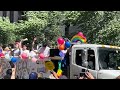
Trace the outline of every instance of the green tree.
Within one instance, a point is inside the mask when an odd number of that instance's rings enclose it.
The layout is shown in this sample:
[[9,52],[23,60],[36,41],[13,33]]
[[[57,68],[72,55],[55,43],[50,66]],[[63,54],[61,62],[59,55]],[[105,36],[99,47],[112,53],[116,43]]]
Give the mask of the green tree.
[[51,42],[53,44],[57,43],[56,42],[57,37],[61,36],[60,29],[59,27],[61,23],[61,12],[57,11],[29,11],[25,13],[25,15],[27,18],[27,20],[25,21],[19,21],[21,22],[17,23],[16,34],[17,35],[24,38],[29,38],[30,41],[28,42],[32,43],[33,38],[37,36],[38,37],[38,41],[41,42],[39,43],[48,41]]
[[17,23],[10,23],[9,19],[7,18],[4,19],[0,18],[0,38],[2,38],[0,41],[2,43],[8,43],[12,42],[17,38],[29,38],[29,40],[30,44],[35,36],[39,37],[38,38],[38,41],[39,43],[48,41],[54,44],[56,43],[56,39],[61,36],[62,36],[60,29],[60,26],[65,25],[65,37],[67,37],[70,39],[73,35],[77,33],[75,30],[74,33],[70,35],[69,32],[69,27],[73,25],[74,26],[79,26],[80,30],[81,31],[86,35],[88,42],[88,43],[92,43],[107,44],[119,45],[119,42],[118,42],[120,38],[119,36],[119,32],[120,12],[118,11],[28,11],[24,11],[25,15],[24,16],[28,19],[24,20],[21,20]]
[[10,20],[8,18],[4,18],[0,17],[0,43],[4,44],[13,43],[16,38],[15,33],[14,35],[14,31],[16,27],[17,26],[13,23],[10,23]]
[[[67,29],[69,32],[69,28],[70,24],[74,25],[79,26],[81,32],[82,31],[86,36],[88,41],[86,42],[91,43],[108,44],[119,45],[119,42],[115,40],[119,40],[119,20],[120,12],[118,11],[78,11],[74,12],[70,11],[69,12],[65,12],[65,22],[67,22],[66,26],[68,25]],[[77,33],[76,30],[73,34],[69,35],[70,37],[70,38],[75,34]],[[65,34],[68,35],[68,32]]]
[[120,41],[119,43],[120,39],[120,12],[118,11],[113,13],[115,13],[114,19],[110,21],[106,26],[105,24],[105,27],[98,32],[99,36],[99,37],[100,38],[95,40],[98,41],[100,43],[106,44],[110,44],[120,46]]

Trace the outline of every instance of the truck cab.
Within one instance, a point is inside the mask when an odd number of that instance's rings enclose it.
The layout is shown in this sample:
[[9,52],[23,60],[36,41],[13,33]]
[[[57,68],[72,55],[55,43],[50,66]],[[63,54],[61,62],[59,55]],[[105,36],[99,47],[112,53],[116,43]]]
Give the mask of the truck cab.
[[71,48],[69,54],[69,61],[70,59],[69,68],[69,78],[72,79],[77,79],[75,78],[80,77],[80,73],[81,73],[83,69],[88,70],[90,71],[88,72],[91,72],[95,79],[116,79],[120,74],[120,69],[119,71],[120,67],[119,68],[120,64],[120,47],[107,45],[103,45],[89,44],[74,44]]

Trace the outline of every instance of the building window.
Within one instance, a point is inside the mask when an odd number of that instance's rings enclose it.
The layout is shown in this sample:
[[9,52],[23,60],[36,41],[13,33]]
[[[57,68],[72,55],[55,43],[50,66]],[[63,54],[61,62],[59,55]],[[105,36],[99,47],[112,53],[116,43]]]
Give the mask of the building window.
[[3,17],[6,17],[7,15],[7,11],[3,11]]
[[10,11],[10,22],[14,22],[14,11]]

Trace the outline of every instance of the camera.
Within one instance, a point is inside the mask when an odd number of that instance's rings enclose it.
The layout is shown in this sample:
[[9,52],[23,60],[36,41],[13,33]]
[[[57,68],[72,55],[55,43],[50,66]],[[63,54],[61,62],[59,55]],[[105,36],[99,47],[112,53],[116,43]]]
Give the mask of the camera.
[[83,69],[82,70],[81,74],[80,72],[80,77],[82,77],[86,78],[86,77],[85,73],[88,72],[89,72],[89,70]]

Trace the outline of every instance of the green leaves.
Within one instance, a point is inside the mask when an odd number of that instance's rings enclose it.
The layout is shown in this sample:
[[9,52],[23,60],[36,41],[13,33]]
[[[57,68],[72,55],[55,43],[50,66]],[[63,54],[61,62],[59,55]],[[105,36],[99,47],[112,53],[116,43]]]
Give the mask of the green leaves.
[[118,18],[117,20],[115,15],[114,19],[109,22],[105,27],[106,28],[104,28],[98,32],[98,33],[102,35],[100,42],[105,44],[108,43],[110,44],[119,46],[120,44],[119,39],[120,41],[120,33],[119,35],[120,31],[120,23]]
[[86,36],[88,41],[88,43],[109,44],[116,45],[120,45],[120,22],[120,11],[24,11],[25,14],[23,15],[28,19],[26,20],[20,20],[19,23],[10,23],[9,19],[7,18],[0,18],[0,43],[9,43],[13,42],[16,38],[28,38],[30,43],[36,35],[38,39],[39,40],[37,41],[41,43],[47,41],[51,42],[51,44],[56,44],[56,39],[61,36],[62,36],[62,33],[60,27],[61,26],[65,25],[63,26],[67,27],[65,32],[67,37],[70,38],[75,34],[78,32],[76,31],[74,31],[74,33],[70,35],[69,34],[69,26],[73,25],[74,27],[75,25],[77,26],[81,29],[78,29],[83,32]]
[[10,23],[9,19],[8,18],[4,18],[0,17],[0,43],[4,44],[11,43],[15,40],[15,34],[13,32],[15,31],[16,25],[14,23]]
[[22,35],[20,36],[29,38],[29,41],[32,42],[33,38],[33,37],[37,36],[38,38],[38,42],[42,43],[43,42],[48,41],[54,43],[57,41],[55,40],[60,34],[59,26],[61,23],[61,12],[57,11],[29,11],[24,15],[29,19],[26,21],[21,21],[17,26],[16,34],[19,36]]
[[110,11],[112,12],[108,11],[87,11],[81,12],[82,11],[78,12],[79,14],[80,12],[79,17],[76,18],[74,22],[75,22],[74,26],[75,25],[79,26],[80,30],[87,36],[88,43],[92,43],[107,44],[118,45],[118,42],[117,43],[116,39],[118,40],[118,34],[120,30],[119,19],[120,21],[119,15],[120,17],[120,12],[118,11]]

